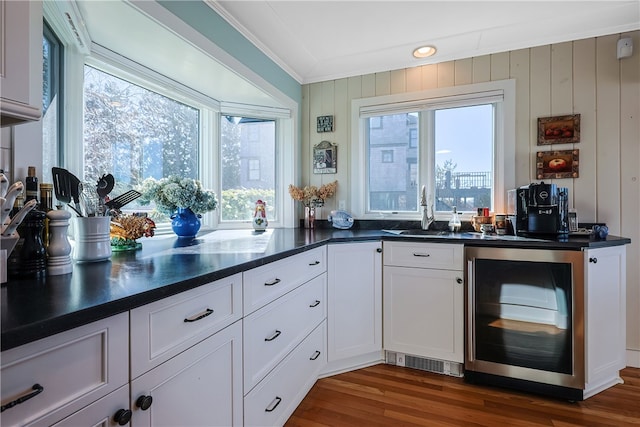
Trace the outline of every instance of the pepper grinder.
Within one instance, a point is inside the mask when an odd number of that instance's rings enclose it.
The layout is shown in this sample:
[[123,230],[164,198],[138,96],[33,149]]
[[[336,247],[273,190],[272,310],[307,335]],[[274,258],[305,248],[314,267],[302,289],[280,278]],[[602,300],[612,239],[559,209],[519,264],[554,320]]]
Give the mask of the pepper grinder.
[[71,213],[63,209],[49,211],[46,215],[49,220],[49,244],[47,248],[48,260],[47,271],[47,275],[62,275],[72,273],[72,264],[70,254],[72,249],[67,236],[67,232],[69,227],[69,220],[71,217]]
[[13,277],[21,277],[25,278],[29,277],[38,278],[44,277],[46,273],[46,250],[43,243],[42,237],[42,233],[44,226],[45,213],[34,209],[28,213],[22,224],[24,233],[24,241],[17,258],[16,262],[8,266],[9,275]]

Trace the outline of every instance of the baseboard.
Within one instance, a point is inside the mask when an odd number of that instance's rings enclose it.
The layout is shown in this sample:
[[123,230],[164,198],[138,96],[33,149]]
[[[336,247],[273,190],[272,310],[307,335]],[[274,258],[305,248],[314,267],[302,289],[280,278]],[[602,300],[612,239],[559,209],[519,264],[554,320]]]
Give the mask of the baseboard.
[[330,362],[328,362],[319,374],[318,378],[322,378],[331,376],[379,364],[384,363],[383,351],[376,351],[371,353]]
[[640,368],[640,350],[627,349],[626,352],[626,365],[629,367]]

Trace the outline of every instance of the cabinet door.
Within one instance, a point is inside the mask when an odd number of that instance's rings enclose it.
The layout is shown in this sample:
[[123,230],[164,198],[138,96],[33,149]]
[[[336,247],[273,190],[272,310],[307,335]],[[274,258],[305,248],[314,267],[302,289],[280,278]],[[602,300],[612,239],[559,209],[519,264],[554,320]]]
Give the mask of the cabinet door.
[[585,269],[586,273],[585,282],[586,294],[585,318],[586,374],[585,380],[589,389],[594,383],[613,378],[618,379],[618,371],[626,366],[626,251],[624,246],[613,247],[587,250],[585,258]]
[[380,241],[361,243],[333,244],[328,246],[328,362],[382,350],[382,258]]
[[[242,322],[238,321],[131,382],[131,401],[130,406],[133,411],[132,426],[238,426],[243,424],[242,413]],[[146,409],[137,404],[140,398],[152,398],[151,405]]]
[[[120,416],[119,411],[125,411],[129,410],[129,386],[126,385],[77,412],[52,426],[53,427],[75,427],[82,426],[105,427],[114,427],[120,425],[128,425],[131,423],[119,424],[116,420],[117,415]],[[122,415],[126,419],[126,415]]]
[[38,120],[41,115],[42,81],[42,1],[3,1],[0,5],[0,67],[0,109],[3,125],[18,123],[24,120]]
[[463,362],[463,284],[462,271],[437,270],[401,267],[393,267],[385,266],[384,271],[383,309],[384,335],[384,349],[388,350],[447,361]]

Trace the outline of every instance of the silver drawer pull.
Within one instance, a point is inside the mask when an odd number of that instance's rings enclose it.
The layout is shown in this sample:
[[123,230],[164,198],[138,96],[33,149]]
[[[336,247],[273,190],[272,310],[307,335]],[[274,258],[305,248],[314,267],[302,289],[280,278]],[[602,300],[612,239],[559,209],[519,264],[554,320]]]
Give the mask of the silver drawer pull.
[[321,352],[316,350],[312,357],[310,357],[310,360],[315,360],[320,356]]
[[430,257],[430,254],[418,253],[413,253],[413,256],[418,257]]
[[1,406],[0,412],[4,412],[4,411],[24,402],[32,398],[41,393],[45,389],[39,384],[34,384],[30,392],[6,404]]
[[264,285],[267,286],[272,286],[277,284],[281,282],[281,280],[277,278],[276,278],[271,282],[265,282]]
[[309,266],[312,266],[320,264],[320,261],[315,260],[317,261],[310,263],[309,262]]
[[276,397],[272,402],[265,410],[267,412],[271,412],[276,409],[276,408],[280,403],[282,400],[283,399],[277,396]]
[[265,341],[272,341],[276,339],[281,333],[281,331],[277,330],[276,330],[274,334],[271,337],[265,338]]
[[314,300],[316,301],[312,304],[308,306],[311,308],[318,306],[320,303],[320,301],[318,300]]
[[195,315],[191,317],[187,318],[184,319],[184,322],[195,322],[204,318],[210,315],[215,311],[212,309],[207,308],[204,312]]

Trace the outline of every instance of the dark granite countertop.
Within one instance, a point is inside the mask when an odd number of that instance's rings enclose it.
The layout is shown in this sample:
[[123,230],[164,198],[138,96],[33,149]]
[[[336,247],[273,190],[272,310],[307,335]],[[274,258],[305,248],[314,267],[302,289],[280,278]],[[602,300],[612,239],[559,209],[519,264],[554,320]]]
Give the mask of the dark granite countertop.
[[1,332],[1,347],[3,351],[149,303],[273,261],[329,243],[375,240],[390,240],[446,242],[462,243],[471,246],[495,246],[527,248],[580,250],[588,248],[628,244],[630,239],[610,236],[605,240],[592,240],[588,236],[571,238],[564,242],[508,236],[483,236],[478,233],[440,233],[428,235],[397,235],[380,229],[403,229],[397,224],[377,224],[377,228],[367,228],[358,225],[351,230],[340,230],[324,227],[313,230],[295,229],[271,229],[264,233],[257,233],[251,230],[221,230],[202,233],[195,239],[180,239],[174,236],[159,236],[141,240],[143,247],[139,251],[114,253],[110,260],[96,263],[74,264],[72,274],[60,276],[48,276],[43,279],[11,279],[0,288]]

